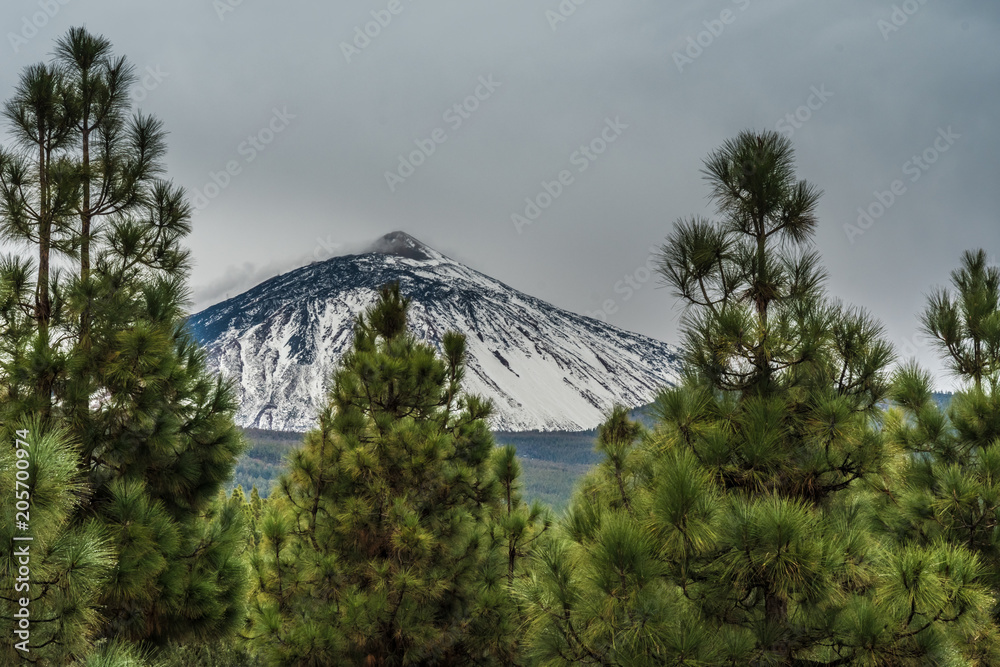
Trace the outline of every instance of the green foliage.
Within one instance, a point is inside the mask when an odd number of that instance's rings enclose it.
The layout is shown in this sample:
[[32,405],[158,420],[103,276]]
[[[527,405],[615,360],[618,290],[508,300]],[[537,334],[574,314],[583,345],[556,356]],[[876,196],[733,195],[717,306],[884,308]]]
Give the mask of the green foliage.
[[74,667],[161,667],[160,664],[150,659],[147,652],[125,642],[116,639],[114,640],[101,640],[97,645],[95,651],[78,663],[74,663]]
[[319,426],[289,458],[289,470],[268,500],[259,524],[262,542],[253,558],[256,588],[252,611],[254,640],[273,665],[342,664],[399,665],[418,664],[508,664],[517,657],[516,605],[510,594],[511,582],[520,575],[519,563],[540,530],[541,509],[522,507],[517,488],[517,464],[512,450],[495,450],[486,422],[490,407],[477,397],[460,394],[464,355],[464,337],[446,334],[442,360],[429,345],[419,344],[405,327],[408,304],[395,284],[382,288],[378,302],[357,320],[353,347],[335,374],[329,403],[319,417]]
[[[962,259],[962,268],[952,274],[959,293],[953,298],[943,292],[932,294],[922,319],[928,334],[936,337],[941,351],[966,387],[942,406],[930,392],[930,375],[912,363],[901,368],[895,377],[892,397],[896,406],[885,419],[885,432],[908,455],[893,472],[894,485],[878,484],[873,500],[877,505],[881,530],[917,544],[957,544],[975,553],[983,567],[983,579],[989,584],[993,619],[1000,620],[1000,475],[1000,393],[997,388],[990,329],[1000,307],[1000,297],[995,289],[996,269],[986,267],[984,252],[966,252]],[[977,644],[986,661],[1000,661],[995,637],[990,641]]]
[[985,379],[995,389],[1000,378],[1000,292],[1000,268],[989,266],[986,250],[966,251],[962,256],[960,268],[952,272],[951,277],[957,295],[942,289],[937,290],[929,297],[927,307],[921,318],[923,329],[944,357],[953,373],[973,383],[980,390]]
[[291,432],[269,431],[258,429],[242,429],[243,434],[248,444],[247,450],[239,459],[233,472],[231,488],[242,486],[243,489],[257,488],[262,497],[268,497],[272,486],[285,470],[286,458],[290,451],[300,444],[304,434]]
[[252,652],[249,643],[239,638],[204,642],[180,644],[172,643],[157,652],[155,667],[262,667],[265,663]]
[[[229,635],[243,625],[248,581],[241,553],[245,540],[242,511],[217,498],[245,444],[231,419],[236,406],[232,388],[207,374],[204,354],[184,328],[189,254],[180,244],[190,229],[190,209],[180,189],[161,178],[166,135],[159,120],[131,111],[132,66],[112,54],[110,41],[75,27],[57,42],[52,63],[28,66],[2,112],[15,141],[0,149],[0,238],[27,251],[0,257],[0,424],[15,424],[34,415],[38,437],[54,437],[68,443],[78,476],[55,483],[75,500],[53,525],[68,534],[92,529],[92,549],[111,544],[111,557],[94,558],[89,577],[96,587],[70,599],[66,619],[86,618],[84,637],[122,638],[139,642],[202,639]],[[45,644],[52,658],[79,656],[79,640]],[[59,469],[39,468],[39,485]],[[33,528],[44,531],[48,519],[33,522]]]
[[522,589],[531,620],[528,640],[539,664],[563,665],[576,664],[640,665],[647,664],[945,664],[991,654],[994,633],[985,616],[994,599],[983,585],[989,576],[980,559],[961,544],[933,538],[926,543],[896,538],[878,528],[879,517],[866,494],[845,493],[819,507],[806,500],[786,498],[770,492],[733,491],[668,428],[614,444],[628,463],[620,467],[609,462],[596,469],[581,488],[559,530],[532,563],[532,577]]
[[575,487],[591,467],[600,460],[600,455],[592,448],[597,433],[593,430],[578,432],[499,432],[494,434],[498,444],[516,446],[520,463],[524,497],[531,501],[539,501],[559,512],[568,505]]
[[[525,499],[540,501],[558,511],[567,506],[576,482],[601,458],[593,449],[596,431],[568,432],[495,432],[494,437],[499,445],[514,445],[518,452],[522,473],[520,478]],[[249,444],[247,452],[240,458],[234,471],[231,488],[242,486],[245,490],[256,486],[264,498],[285,469],[285,459],[290,450],[300,443],[304,434],[244,428],[243,433]]]
[[[86,491],[78,466],[79,459],[71,437],[66,430],[44,430],[36,418],[15,424],[20,434],[12,427],[0,429],[0,508],[0,542],[4,547],[0,554],[0,622],[6,639],[0,647],[0,663],[19,664],[24,654],[14,647],[27,637],[15,635],[15,629],[23,629],[14,614],[23,615],[21,600],[26,600],[30,634],[29,653],[43,664],[55,664],[67,656],[80,657],[86,654],[101,623],[98,601],[109,580],[115,560],[112,539],[97,521],[72,522]],[[17,517],[19,500],[31,506]],[[26,518],[30,530],[17,527]],[[31,541],[15,541],[15,537],[31,537]],[[27,447],[13,447],[18,438]]]
[[[631,421],[623,409],[614,410],[599,430],[598,449],[605,457],[579,488],[568,513],[534,561],[533,576],[520,588],[530,620],[528,637],[534,657],[543,665],[597,664],[602,665],[881,665],[970,664],[992,653],[996,634],[987,614],[993,602],[986,567],[974,548],[941,533],[917,539],[902,526],[886,531],[883,497],[896,498],[905,491],[899,472],[921,459],[907,456],[891,433],[880,431],[880,404],[894,387],[887,366],[893,355],[880,326],[862,311],[841,306],[824,296],[818,258],[806,247],[814,229],[818,190],[794,177],[791,143],[772,132],[745,132],[708,158],[705,173],[721,219],[682,221],[663,248],[661,270],[667,282],[688,305],[683,322],[687,343],[686,376],[681,387],[662,391],[652,409],[657,419],[651,431]],[[985,437],[988,411],[980,404],[966,421]],[[910,382],[909,401],[922,404],[930,399],[930,392]]]

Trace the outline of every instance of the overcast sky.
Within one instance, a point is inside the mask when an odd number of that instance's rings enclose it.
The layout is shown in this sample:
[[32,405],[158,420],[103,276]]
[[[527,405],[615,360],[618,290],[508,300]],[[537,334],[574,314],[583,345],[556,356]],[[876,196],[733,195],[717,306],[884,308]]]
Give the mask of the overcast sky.
[[471,267],[567,309],[667,341],[678,342],[679,305],[645,268],[650,256],[679,217],[712,213],[700,169],[706,155],[743,129],[778,129],[794,141],[799,175],[824,189],[816,244],[828,267],[830,293],[868,309],[885,323],[892,341],[936,370],[941,367],[916,330],[928,290],[946,284],[964,249],[983,247],[995,258],[1000,251],[1000,132],[996,124],[1000,86],[1000,4],[992,0],[845,0],[814,2],[783,0],[390,0],[325,2],[245,0],[5,0],[0,9],[3,32],[0,98],[9,98],[22,67],[50,57],[54,40],[75,24],[104,35],[136,66],[142,83],[133,94],[140,108],[162,119],[169,131],[168,173],[199,205],[191,238],[197,310],[279,273],[356,248],[399,228]]

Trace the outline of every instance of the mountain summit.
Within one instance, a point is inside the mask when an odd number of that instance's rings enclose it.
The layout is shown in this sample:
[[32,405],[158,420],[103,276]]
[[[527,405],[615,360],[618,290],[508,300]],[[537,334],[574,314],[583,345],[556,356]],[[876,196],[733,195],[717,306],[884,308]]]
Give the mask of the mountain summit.
[[423,260],[444,259],[444,257],[407,233],[400,231],[396,231],[385,235],[370,246],[368,252],[387,255],[391,255],[416,260]]
[[240,402],[237,421],[241,426],[302,432],[312,428],[325,399],[336,364],[351,345],[354,318],[375,301],[379,286],[398,280],[405,295],[411,299],[410,324],[418,337],[438,346],[445,331],[454,330],[467,335],[466,390],[490,398],[494,404],[494,430],[583,430],[595,427],[614,403],[636,406],[650,401],[658,388],[675,382],[679,367],[679,352],[666,344],[550,305],[452,260],[403,232],[394,232],[380,238],[367,252],[314,263],[271,279],[238,296],[191,316],[188,328],[207,349],[209,367],[236,381]]

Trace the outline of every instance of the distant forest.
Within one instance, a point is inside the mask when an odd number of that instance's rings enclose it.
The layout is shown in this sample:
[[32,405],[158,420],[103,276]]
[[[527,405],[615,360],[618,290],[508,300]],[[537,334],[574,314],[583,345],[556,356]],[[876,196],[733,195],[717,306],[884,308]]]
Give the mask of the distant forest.
[[[523,494],[527,500],[538,500],[558,511],[567,507],[577,482],[603,457],[595,448],[597,430],[574,432],[493,432],[498,446],[514,445],[522,465]],[[291,450],[302,444],[305,434],[248,428],[242,430],[249,443],[249,449],[237,462],[230,490],[240,485],[248,495],[255,486],[262,497],[267,497],[272,484],[284,470],[285,459]],[[644,406],[630,412],[630,417],[649,426],[655,425],[651,406]],[[944,410],[950,405],[953,394],[934,392],[933,399]]]
[[[595,449],[596,430],[577,432],[497,432],[493,434],[498,445],[515,445],[522,465],[523,492],[526,499],[541,501],[558,510],[568,505],[575,483],[601,458]],[[302,444],[305,434],[257,429],[243,429],[244,434],[251,447],[237,462],[230,490],[240,485],[248,495],[255,486],[262,497],[267,497],[273,484],[284,470],[285,460],[291,450]]]

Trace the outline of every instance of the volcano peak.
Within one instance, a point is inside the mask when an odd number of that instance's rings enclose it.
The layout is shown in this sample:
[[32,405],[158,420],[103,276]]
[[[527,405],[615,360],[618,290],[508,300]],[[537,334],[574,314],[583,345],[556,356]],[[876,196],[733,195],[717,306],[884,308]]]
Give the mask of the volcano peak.
[[402,257],[415,260],[428,260],[433,259],[433,250],[414,237],[403,231],[393,231],[383,236],[377,240],[369,247],[368,252]]

